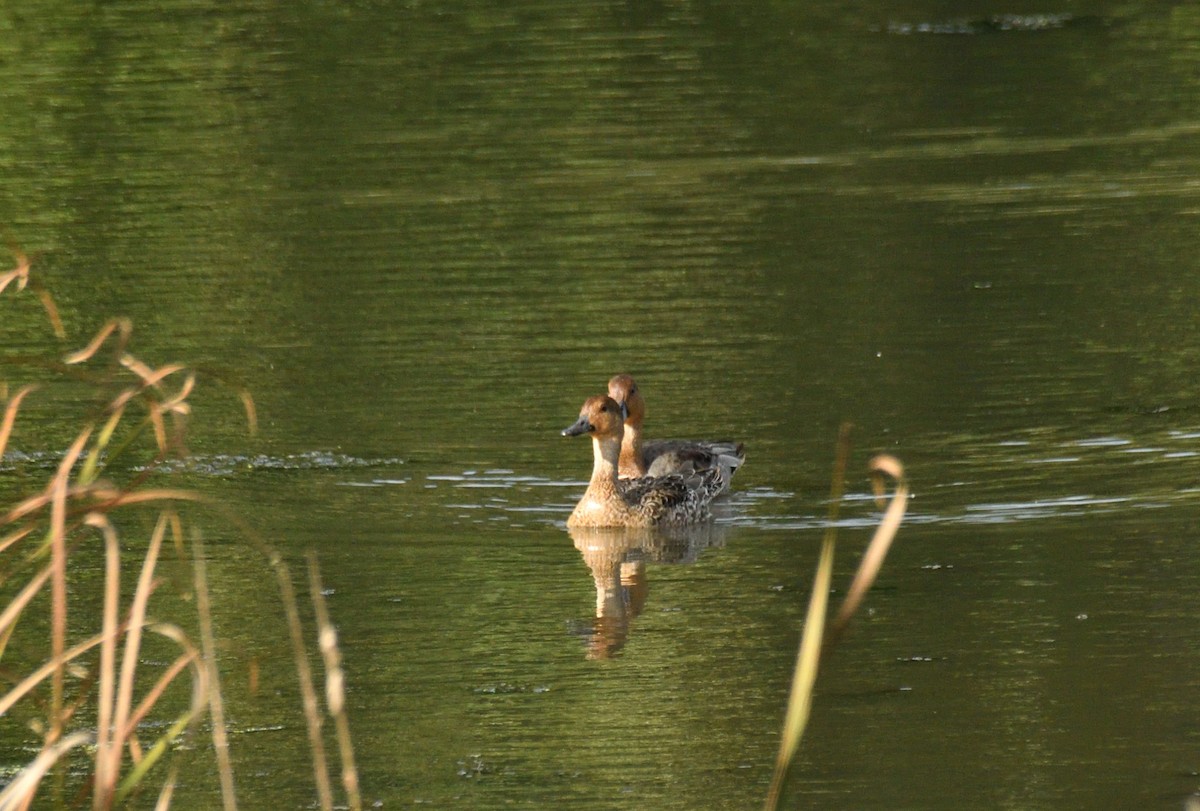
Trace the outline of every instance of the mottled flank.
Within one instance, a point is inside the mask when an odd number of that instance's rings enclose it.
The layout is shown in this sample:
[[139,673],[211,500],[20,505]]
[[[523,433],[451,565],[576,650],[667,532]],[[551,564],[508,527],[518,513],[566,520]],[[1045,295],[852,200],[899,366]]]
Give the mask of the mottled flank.
[[588,399],[584,404],[578,421],[561,433],[565,436],[589,434],[593,439],[594,465],[588,488],[566,523],[572,527],[645,527],[689,524],[709,519],[709,503],[726,487],[720,468],[714,467],[700,472],[621,480],[617,476],[624,426],[625,409],[610,397],[600,395]]
[[608,386],[609,397],[626,408],[625,431],[620,454],[619,475],[624,478],[676,475],[693,476],[715,470],[719,474],[724,492],[728,490],[732,476],[745,461],[744,444],[730,441],[670,440],[642,441],[642,427],[646,411],[645,402],[634,379],[629,374],[619,374],[610,379]]

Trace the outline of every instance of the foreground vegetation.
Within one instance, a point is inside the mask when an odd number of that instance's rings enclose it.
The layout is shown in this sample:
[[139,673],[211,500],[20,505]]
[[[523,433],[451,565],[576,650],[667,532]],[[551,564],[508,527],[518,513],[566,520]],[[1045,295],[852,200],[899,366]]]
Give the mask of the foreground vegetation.
[[[236,808],[236,790],[222,695],[204,542],[193,513],[237,521],[192,491],[158,484],[161,463],[183,454],[197,372],[179,363],[155,367],[130,352],[133,324],[120,318],[108,321],[81,350],[18,360],[23,368],[33,368],[42,381],[9,391],[5,375],[0,375],[0,461],[28,403],[62,383],[86,386],[98,406],[78,424],[66,451],[49,465],[25,465],[11,477],[23,491],[0,501],[0,716],[26,730],[31,757],[0,792],[0,811],[41,806],[113,808],[150,795],[158,808],[169,808],[184,764],[208,756],[215,764],[224,808]],[[291,576],[285,562],[243,526],[238,532],[259,549],[275,577],[285,610],[312,754],[315,789],[321,808],[333,808],[334,795],[322,728],[326,714],[334,721],[346,805],[361,807],[342,689],[343,680],[336,636],[325,608],[315,556],[308,559],[310,589],[325,677],[324,710],[318,697]],[[32,275],[28,258],[14,249],[15,267],[0,275],[0,304],[13,309],[31,292],[40,302],[48,329],[63,343],[68,335],[50,292]],[[251,432],[255,425],[254,402],[246,391],[239,391]],[[130,570],[137,570],[132,584],[123,581]],[[152,617],[154,606],[170,619]],[[145,537],[129,527],[148,527]]]

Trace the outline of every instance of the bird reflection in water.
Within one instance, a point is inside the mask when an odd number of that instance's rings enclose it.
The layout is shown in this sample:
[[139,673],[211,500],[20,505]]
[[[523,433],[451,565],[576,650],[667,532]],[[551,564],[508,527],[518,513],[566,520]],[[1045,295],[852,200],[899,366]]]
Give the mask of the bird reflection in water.
[[695,525],[659,528],[591,527],[572,527],[567,530],[591,572],[596,590],[595,616],[587,635],[587,659],[604,659],[613,657],[622,649],[631,631],[631,623],[643,610],[649,594],[649,582],[645,564],[687,564],[695,562],[706,548],[723,544],[726,527],[711,521]]

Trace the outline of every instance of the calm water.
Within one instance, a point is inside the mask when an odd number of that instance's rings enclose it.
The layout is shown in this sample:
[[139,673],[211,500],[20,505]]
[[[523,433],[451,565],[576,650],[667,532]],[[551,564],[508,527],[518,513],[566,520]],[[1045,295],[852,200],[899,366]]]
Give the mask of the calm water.
[[[233,395],[210,385],[197,397],[190,483],[225,499],[299,566],[306,548],[319,549],[351,683],[350,710],[366,798],[385,807],[634,809],[756,808],[765,794],[820,534],[837,424],[855,422],[855,470],[880,449],[904,459],[916,489],[911,514],[866,611],[824,671],[792,790],[793,808],[1177,808],[1200,787],[1200,544],[1200,323],[1194,316],[1200,289],[1200,8],[1166,3],[898,3],[882,11],[838,3],[420,4],[109,3],[66,8],[33,1],[0,11],[0,224],[32,251],[79,344],[110,314],[135,318],[135,348],[149,360],[188,359],[254,388],[263,430],[247,439]],[[648,398],[652,435],[732,436],[747,442],[749,459],[717,524],[684,538],[572,537],[562,525],[589,472],[590,450],[557,434],[617,370],[636,374]],[[309,807],[313,799],[282,621],[261,560],[218,520],[209,531],[244,807]],[[845,508],[838,582],[844,585],[876,514],[857,473]],[[54,455],[68,433],[49,408],[32,408],[18,447]],[[8,302],[2,330],[8,352],[45,342],[34,306]],[[211,808],[216,782],[199,773],[180,792],[177,808]],[[267,686],[251,696],[244,675],[255,661]]]

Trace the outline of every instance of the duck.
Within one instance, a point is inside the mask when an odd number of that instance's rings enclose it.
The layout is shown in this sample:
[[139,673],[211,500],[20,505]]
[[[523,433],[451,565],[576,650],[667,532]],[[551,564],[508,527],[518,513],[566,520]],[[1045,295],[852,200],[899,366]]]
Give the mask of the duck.
[[633,377],[628,374],[617,374],[608,381],[608,396],[626,409],[625,429],[619,461],[619,476],[626,478],[653,477],[675,474],[692,475],[715,469],[719,471],[726,493],[733,475],[745,463],[744,443],[729,441],[672,440],[642,441],[642,426],[646,411],[645,402]]
[[591,435],[593,445],[594,464],[587,490],[567,520],[567,527],[640,527],[677,526],[706,521],[710,516],[709,505],[725,486],[720,468],[711,468],[688,475],[678,474],[630,479],[619,479],[618,468],[627,413],[625,408],[608,395],[597,395],[585,400],[576,423],[561,431],[563,436]]

